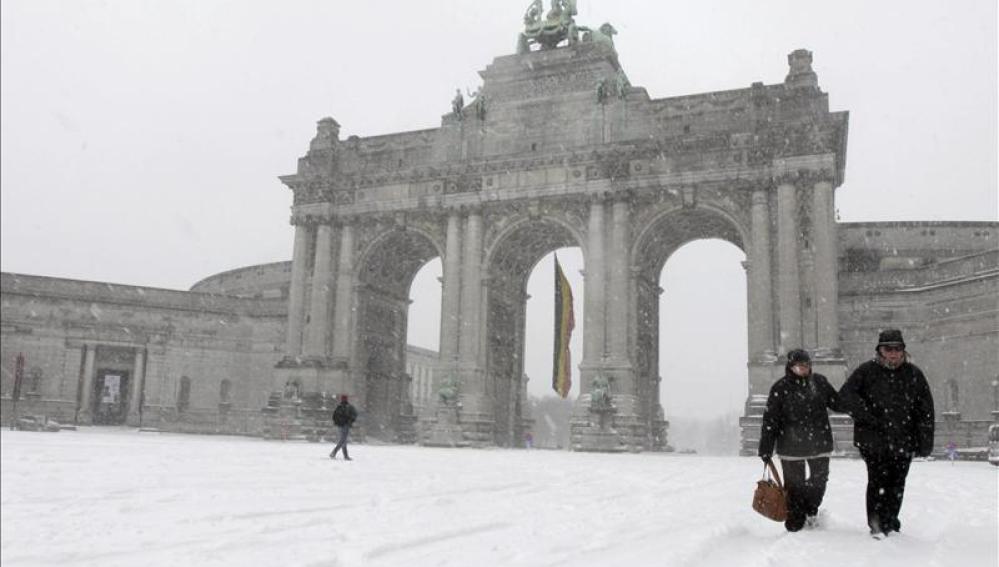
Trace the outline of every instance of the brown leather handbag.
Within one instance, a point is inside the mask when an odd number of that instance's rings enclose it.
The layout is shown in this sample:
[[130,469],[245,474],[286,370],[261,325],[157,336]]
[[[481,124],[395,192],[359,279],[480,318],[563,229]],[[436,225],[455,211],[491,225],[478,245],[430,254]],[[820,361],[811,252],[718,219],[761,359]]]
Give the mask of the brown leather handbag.
[[[764,474],[763,479],[758,481],[752,504],[753,509],[762,515],[774,521],[782,522],[787,519],[787,498],[786,491],[782,484],[780,476],[772,460],[768,460],[764,466]],[[768,472],[774,477],[769,479]]]

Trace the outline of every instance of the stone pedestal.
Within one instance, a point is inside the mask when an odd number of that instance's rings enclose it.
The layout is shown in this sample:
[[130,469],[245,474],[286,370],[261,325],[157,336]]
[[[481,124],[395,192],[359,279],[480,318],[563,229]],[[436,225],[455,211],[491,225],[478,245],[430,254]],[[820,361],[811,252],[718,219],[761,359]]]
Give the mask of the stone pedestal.
[[[332,413],[337,403],[335,395],[312,392],[306,393],[298,397],[286,397],[283,392],[272,392],[267,405],[262,411],[264,415],[262,433],[263,438],[285,440],[307,440],[312,442],[329,441],[337,441],[337,431],[332,422]],[[364,437],[354,428],[351,436],[358,440]]]
[[578,404],[570,422],[570,441],[573,451],[604,452],[624,452],[630,449],[628,443],[615,426],[615,421],[617,410],[613,405],[590,404],[588,398],[584,404]]
[[423,445],[441,447],[462,447],[470,445],[465,440],[459,418],[459,406],[454,403],[438,403],[435,419],[430,427]]
[[276,366],[274,376],[274,388],[284,390],[289,384],[298,384],[299,394],[306,392],[316,392],[334,394],[351,393],[349,375],[346,366],[325,358],[305,358],[299,357],[292,359],[284,359]]
[[747,399],[745,404],[744,415],[739,421],[741,431],[740,456],[756,456],[759,445],[762,418],[766,405],[768,394],[763,392],[762,394],[750,394]]

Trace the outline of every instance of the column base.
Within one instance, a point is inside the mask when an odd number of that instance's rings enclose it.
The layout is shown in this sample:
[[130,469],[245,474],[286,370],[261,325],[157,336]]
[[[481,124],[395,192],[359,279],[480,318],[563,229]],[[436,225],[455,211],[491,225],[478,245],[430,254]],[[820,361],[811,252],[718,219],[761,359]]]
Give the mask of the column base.
[[827,349],[817,349],[813,357],[812,366],[813,372],[824,375],[835,388],[839,388],[846,380],[848,373],[846,362],[841,352],[837,349],[833,350]]
[[[283,392],[271,392],[267,406],[261,410],[264,415],[261,435],[266,439],[291,440],[307,440],[313,442],[336,441],[338,433],[330,418],[337,403],[335,395],[313,392],[308,392],[297,398],[285,398]],[[364,436],[360,428],[353,428],[350,435],[359,442]]]
[[464,436],[460,421],[458,404],[449,404],[443,403],[438,405],[435,414],[435,420],[425,435],[422,445],[433,447],[465,447],[469,445]]
[[638,399],[630,395],[613,395],[608,399],[593,399],[587,394],[577,398],[570,424],[570,442],[572,450],[583,452],[641,452],[652,447],[646,447],[647,435],[647,426],[636,411]]

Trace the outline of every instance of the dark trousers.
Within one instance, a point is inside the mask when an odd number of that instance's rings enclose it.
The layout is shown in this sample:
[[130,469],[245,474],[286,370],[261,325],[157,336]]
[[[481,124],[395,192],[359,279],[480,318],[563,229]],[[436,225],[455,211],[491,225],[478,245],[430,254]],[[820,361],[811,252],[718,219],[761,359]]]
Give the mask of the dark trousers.
[[350,426],[337,426],[340,432],[340,436],[337,444],[331,454],[332,457],[335,457],[338,451],[342,450],[345,459],[349,459],[347,448],[348,437],[350,430]]
[[903,499],[906,479],[911,461],[911,454],[891,451],[882,451],[860,450],[867,467],[868,479],[866,494],[866,507],[869,527],[874,532],[900,531],[900,522],[898,518]]
[[[797,531],[803,527],[806,517],[816,515],[823,499],[829,476],[829,457],[819,457],[802,460],[781,460],[784,477],[784,483],[788,496],[788,517],[785,523],[786,528],[790,531]],[[809,473],[806,479],[806,463]]]

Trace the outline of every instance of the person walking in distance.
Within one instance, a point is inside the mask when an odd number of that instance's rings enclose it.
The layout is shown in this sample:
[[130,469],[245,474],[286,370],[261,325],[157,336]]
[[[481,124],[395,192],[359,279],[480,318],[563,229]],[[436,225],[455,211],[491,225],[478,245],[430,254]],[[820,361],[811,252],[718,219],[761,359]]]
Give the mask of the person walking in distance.
[[338,428],[340,433],[338,442],[334,449],[330,454],[330,459],[335,459],[337,454],[342,448],[344,460],[352,460],[349,456],[347,446],[349,433],[352,426],[357,417],[357,410],[349,403],[347,394],[340,395],[340,403],[335,409],[332,415],[332,419],[334,423]]
[[900,532],[899,516],[908,472],[913,456],[927,457],[932,453],[934,437],[934,405],[930,389],[922,371],[910,362],[901,330],[887,329],[879,334],[875,358],[858,366],[844,384],[839,393],[842,402],[854,421],[854,441],[867,467],[866,509],[868,523],[872,536],[878,539],[892,532]]
[[[796,349],[788,352],[785,373],[771,388],[763,417],[758,453],[765,463],[769,462],[775,450],[780,457],[788,499],[788,514],[785,524],[787,531],[796,532],[805,526],[816,527],[818,511],[823,499],[829,474],[829,458],[833,449],[833,440],[827,408],[841,411],[836,391],[823,375],[812,372],[810,356],[806,350]],[[809,473],[806,479],[806,464]]]

